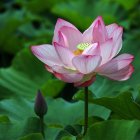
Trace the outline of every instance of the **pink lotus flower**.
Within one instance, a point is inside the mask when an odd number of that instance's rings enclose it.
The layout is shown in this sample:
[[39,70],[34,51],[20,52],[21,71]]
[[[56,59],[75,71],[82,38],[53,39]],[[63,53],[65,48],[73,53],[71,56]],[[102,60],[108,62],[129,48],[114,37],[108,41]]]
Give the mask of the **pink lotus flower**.
[[101,17],[97,17],[97,18],[91,25],[87,30],[82,33],[72,24],[62,19],[58,19],[55,27],[53,40],[52,45],[46,44],[41,45],[37,46],[32,46],[31,49],[34,55],[40,60],[44,63],[47,70],[52,73],[59,79],[65,82],[72,83],[76,86],[89,86],[95,79],[96,74],[102,75],[114,80],[120,81],[127,80],[131,75],[134,70],[131,64],[134,58],[131,54],[122,54],[116,57],[114,57],[118,54],[122,47],[122,35],[123,31],[122,27],[121,27],[114,23],[107,26],[106,27]]

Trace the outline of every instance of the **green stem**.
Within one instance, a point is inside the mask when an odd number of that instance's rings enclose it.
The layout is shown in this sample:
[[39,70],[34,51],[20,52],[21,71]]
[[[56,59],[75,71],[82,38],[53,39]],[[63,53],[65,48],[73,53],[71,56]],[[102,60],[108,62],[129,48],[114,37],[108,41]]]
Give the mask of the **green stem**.
[[44,117],[42,117],[44,116],[40,117],[40,126],[42,135],[44,138],[45,139],[44,126]]
[[84,109],[85,107],[85,113],[84,111],[85,117],[84,131],[83,135],[84,137],[86,133],[88,128],[88,87],[85,87],[85,93],[84,94],[85,98],[84,102],[85,100],[85,105]]

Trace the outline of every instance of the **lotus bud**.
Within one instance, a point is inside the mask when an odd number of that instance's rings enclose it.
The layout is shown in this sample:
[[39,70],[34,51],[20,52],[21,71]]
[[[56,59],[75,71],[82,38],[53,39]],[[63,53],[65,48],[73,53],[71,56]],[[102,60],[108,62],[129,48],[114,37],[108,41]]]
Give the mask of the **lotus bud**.
[[47,104],[45,100],[40,91],[39,89],[37,96],[36,97],[35,103],[34,110],[37,116],[39,116],[41,118],[46,114],[48,109]]

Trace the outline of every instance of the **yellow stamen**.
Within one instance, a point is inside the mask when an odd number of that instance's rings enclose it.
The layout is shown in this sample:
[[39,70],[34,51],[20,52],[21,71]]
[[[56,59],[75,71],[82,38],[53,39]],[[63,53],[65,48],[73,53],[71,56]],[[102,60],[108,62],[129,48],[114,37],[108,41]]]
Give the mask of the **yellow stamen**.
[[73,52],[75,54],[73,55],[78,55],[82,54],[83,51],[82,51],[78,49]]

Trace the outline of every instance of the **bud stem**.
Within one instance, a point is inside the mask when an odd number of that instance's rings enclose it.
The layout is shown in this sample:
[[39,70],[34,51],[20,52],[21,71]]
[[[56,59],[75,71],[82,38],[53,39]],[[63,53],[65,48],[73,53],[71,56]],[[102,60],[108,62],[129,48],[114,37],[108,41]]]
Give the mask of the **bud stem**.
[[85,113],[85,119],[84,124],[85,122],[84,127],[84,131],[83,135],[84,137],[86,133],[88,128],[88,87],[85,87],[85,91],[84,94],[85,98],[84,103],[85,101],[85,107],[84,105],[85,110],[84,115]]
[[40,118],[40,127],[43,138],[45,139],[44,126],[44,116],[43,116],[41,117]]

